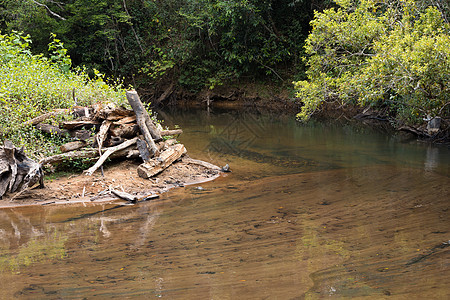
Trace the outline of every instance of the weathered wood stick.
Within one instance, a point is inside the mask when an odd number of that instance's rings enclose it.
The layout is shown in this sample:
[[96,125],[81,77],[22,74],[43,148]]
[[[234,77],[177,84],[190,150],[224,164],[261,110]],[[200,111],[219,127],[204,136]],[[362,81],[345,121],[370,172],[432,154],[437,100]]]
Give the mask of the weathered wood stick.
[[106,118],[108,120],[112,121],[116,121],[120,120],[124,118],[131,118],[135,115],[134,111],[119,107],[120,108],[116,108],[113,110],[108,112]]
[[221,169],[220,167],[210,163],[203,161],[190,158],[183,158],[184,163],[193,164],[199,165],[205,168],[217,171],[221,171]]
[[159,198],[159,195],[157,194],[153,194],[145,196],[138,200],[138,202],[142,202],[147,201],[154,199]]
[[[136,91],[132,90],[126,92],[126,96],[136,115],[137,119],[137,123],[144,122],[149,131],[153,140],[159,141],[162,138],[159,131],[151,119],[144,107]],[[145,132],[142,132],[144,135],[145,136]],[[146,140],[148,143],[147,137]],[[152,147],[151,145],[148,146]]]
[[160,156],[152,159],[140,165],[137,170],[139,176],[145,179],[149,178],[161,172],[172,164],[176,160],[182,156],[186,151],[185,146],[181,144],[177,144],[172,146],[168,149],[162,152]]
[[174,130],[165,130],[161,131],[161,136],[165,136],[178,135],[183,133],[183,130],[181,129],[176,129]]
[[103,144],[107,137],[108,131],[112,123],[111,121],[105,120],[102,124],[96,136],[97,145],[99,149],[99,151],[100,153],[103,146]]
[[140,153],[140,156],[144,162],[149,160],[150,158],[150,153],[148,150],[147,145],[146,147],[146,142],[140,139],[138,139],[137,142],[137,147]]
[[[100,127],[99,131],[96,135],[95,138],[97,145],[98,148],[98,152],[101,157],[102,154],[102,150],[105,139],[106,140],[108,133],[108,131],[110,127],[112,122],[107,120],[105,120]],[[100,166],[102,176],[104,176],[104,174],[103,165]]]
[[[39,164],[44,165],[46,164],[59,163],[66,160],[84,158],[92,158],[99,157],[98,149],[89,148],[78,151],[73,151],[48,157],[47,157],[39,161]],[[135,158],[139,157],[139,153],[132,145],[124,149],[112,153],[110,157],[113,158],[125,157],[130,158]],[[102,149],[106,151],[111,148]]]
[[119,136],[125,138],[130,138],[134,137],[138,134],[139,130],[139,126],[136,124],[131,123],[129,124],[121,124],[117,125],[113,124],[110,128],[110,132],[111,136]]
[[133,116],[123,117],[123,118],[119,120],[114,122],[113,124],[116,125],[121,125],[131,123],[136,121],[136,117],[134,114]]
[[100,122],[93,120],[75,120],[71,121],[68,121],[64,122],[61,124],[63,128],[70,130],[72,130],[78,127],[80,127],[88,125],[92,126],[95,125],[99,125],[100,123]]
[[154,104],[157,105],[164,101],[174,92],[175,88],[174,84],[172,82],[170,85],[156,101]]
[[397,129],[400,131],[404,131],[409,132],[416,135],[416,136],[427,137],[432,137],[427,132],[418,130],[412,127],[408,126],[401,126],[401,127]]
[[49,112],[46,113],[27,121],[22,123],[23,126],[30,125],[36,125],[50,118],[50,117],[62,114],[69,114],[71,110],[67,109],[54,109],[53,111]]
[[88,176],[91,176],[99,167],[103,165],[103,164],[110,155],[118,151],[126,148],[136,143],[138,137],[136,137],[132,139],[124,142],[114,147],[108,148],[102,155],[96,163],[96,164],[83,173]]
[[52,156],[43,158],[38,162],[42,165],[55,163],[59,163],[66,160],[82,158],[93,158],[99,156],[98,151],[99,150],[91,148],[89,149],[85,149],[78,151],[73,151]]
[[115,190],[111,190],[111,193],[122,199],[132,202],[137,202],[138,198],[137,196],[129,194],[129,193],[119,191]]
[[65,144],[61,146],[60,147],[61,152],[65,153],[68,152],[80,149],[86,146],[87,144],[87,142],[83,141],[74,141]]
[[92,133],[92,131],[88,130],[75,130],[73,131],[69,131],[69,134],[72,138],[81,140],[85,141],[89,143],[93,143],[94,140],[91,135]]

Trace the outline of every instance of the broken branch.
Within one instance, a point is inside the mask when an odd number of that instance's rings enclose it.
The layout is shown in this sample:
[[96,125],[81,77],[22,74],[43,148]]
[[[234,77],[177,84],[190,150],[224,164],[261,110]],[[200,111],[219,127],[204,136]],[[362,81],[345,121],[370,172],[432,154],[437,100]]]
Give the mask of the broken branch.
[[114,147],[108,148],[102,155],[96,163],[95,165],[88,169],[85,173],[87,176],[91,176],[99,167],[103,165],[103,164],[110,155],[118,151],[126,148],[136,143],[136,142],[138,138],[136,137],[132,139],[124,142]]

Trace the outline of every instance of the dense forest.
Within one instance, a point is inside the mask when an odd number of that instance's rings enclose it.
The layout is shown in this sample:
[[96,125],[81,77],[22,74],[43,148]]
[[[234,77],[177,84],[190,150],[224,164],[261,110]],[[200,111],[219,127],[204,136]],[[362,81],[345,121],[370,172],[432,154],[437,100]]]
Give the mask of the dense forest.
[[292,98],[304,104],[298,118],[305,120],[326,102],[337,103],[340,107],[348,104],[380,109],[398,126],[405,124],[417,126],[438,116],[444,120],[449,117],[450,67],[450,12],[448,0],[238,0],[98,0],[94,1],[80,0],[55,1],[51,0],[0,0],[0,30],[5,34],[22,32],[32,53],[71,61],[66,67],[82,67],[91,77],[103,73],[108,78],[116,78],[152,95],[146,99],[153,100],[168,90],[174,88],[197,92],[233,82],[257,81],[292,88]]
[[0,6],[0,28],[4,31],[22,31],[30,35],[33,41],[32,48],[35,53],[47,53],[50,34],[55,34],[63,42],[75,65],[83,65],[117,77],[124,77],[135,86],[146,86],[171,82],[193,91],[207,87],[211,88],[226,81],[246,76],[288,80],[292,74],[303,73],[302,55],[304,42],[310,29],[309,22],[312,18],[314,10],[322,10],[328,1],[318,0],[279,0],[275,1],[261,0],[256,1],[240,0],[227,1],[183,0],[107,0],[95,1],[79,0],[57,1],[50,0],[32,1],[2,0]]

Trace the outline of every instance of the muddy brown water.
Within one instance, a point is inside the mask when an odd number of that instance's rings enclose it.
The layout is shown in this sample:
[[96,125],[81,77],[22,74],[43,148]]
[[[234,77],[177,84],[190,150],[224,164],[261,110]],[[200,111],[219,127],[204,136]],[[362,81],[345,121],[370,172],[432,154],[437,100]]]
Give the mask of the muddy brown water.
[[450,151],[447,147],[432,146],[365,127],[348,124],[312,122],[306,125],[299,125],[290,117],[231,112],[178,111],[161,113],[169,126],[179,125],[186,131],[180,138],[192,157],[206,160],[222,165],[228,163],[233,172],[212,182],[172,190],[156,201],[132,206],[123,206],[114,204],[28,207],[0,209],[0,299],[107,299],[111,298],[228,299],[448,299],[450,295],[450,230],[449,215]]

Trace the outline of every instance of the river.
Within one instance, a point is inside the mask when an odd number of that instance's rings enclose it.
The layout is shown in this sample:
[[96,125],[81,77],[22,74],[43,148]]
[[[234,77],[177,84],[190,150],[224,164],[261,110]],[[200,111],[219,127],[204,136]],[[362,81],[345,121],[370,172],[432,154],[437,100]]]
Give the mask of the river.
[[313,122],[298,125],[292,117],[265,113],[261,114],[238,111],[179,111],[161,113],[169,126],[179,125],[185,131],[179,139],[186,147],[191,157],[230,166],[232,171],[212,182],[172,190],[155,201],[132,206],[101,204],[9,208],[0,210],[0,299],[103,299],[108,298],[229,299],[448,299],[450,295],[450,224],[449,220],[450,188],[450,151],[448,147],[430,145],[361,125],[344,122]]

